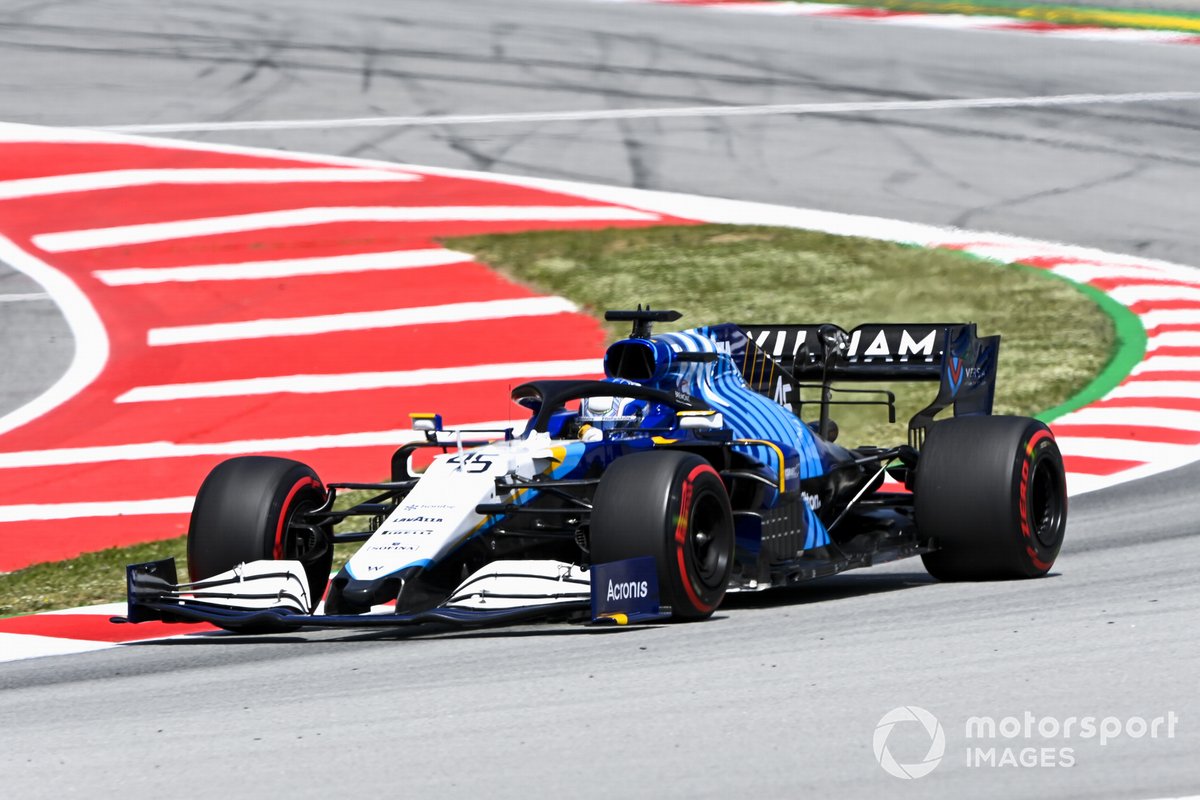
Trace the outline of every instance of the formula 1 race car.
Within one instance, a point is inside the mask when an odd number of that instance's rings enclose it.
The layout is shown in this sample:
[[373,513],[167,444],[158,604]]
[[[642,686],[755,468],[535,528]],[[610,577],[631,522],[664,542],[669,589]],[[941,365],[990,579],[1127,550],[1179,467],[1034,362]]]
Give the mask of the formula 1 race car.
[[[446,431],[437,415],[414,415],[415,439],[394,451],[389,482],[323,484],[311,468],[292,460],[258,456],[233,458],[214,467],[197,494],[188,535],[188,582],[178,584],[173,559],[128,567],[129,620],[207,621],[230,630],[269,632],[312,626],[351,626],[438,622],[481,624],[550,617],[623,623],[661,619],[694,620],[710,617],[728,591],[758,591],[918,554],[931,574],[944,581],[1036,577],[1049,571],[1062,545],[1067,509],[1063,461],[1048,426],[1029,417],[991,416],[1000,336],[979,338],[973,324],[868,324],[846,331],[833,325],[716,325],[652,335],[652,323],[679,319],[677,311],[639,310],[608,312],[606,319],[633,322],[632,335],[607,348],[604,380],[537,380],[515,387],[512,398],[532,414],[522,431]],[[880,404],[895,418],[895,398],[888,390],[836,388],[835,383],[894,380],[935,381],[938,395],[910,421],[906,444],[843,448],[830,412],[838,404]],[[364,543],[330,581],[335,543]],[[346,490],[367,490],[373,497],[339,511],[334,500]],[[426,470],[414,475],[412,455],[426,448],[436,452]],[[334,532],[334,526],[355,516],[367,522],[364,532]],[[953,417],[935,421],[935,414],[953,406]]]

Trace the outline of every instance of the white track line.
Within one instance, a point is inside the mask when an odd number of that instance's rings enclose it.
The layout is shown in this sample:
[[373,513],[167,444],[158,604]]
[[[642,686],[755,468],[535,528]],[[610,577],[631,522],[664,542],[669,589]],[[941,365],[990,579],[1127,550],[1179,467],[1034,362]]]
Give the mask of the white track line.
[[0,417],[0,434],[4,434],[45,414],[73,397],[93,382],[103,370],[109,356],[109,342],[107,333],[95,309],[87,297],[69,277],[0,236],[0,261],[23,273],[41,285],[55,302],[70,328],[75,349],[71,362],[63,375],[43,393],[24,405]]
[[149,169],[115,170],[0,181],[0,200],[35,197],[58,194],[164,184],[181,184],[200,185],[233,184],[324,183],[370,183],[419,181],[420,177],[408,172],[331,167],[327,168],[277,168]]
[[1109,42],[1160,42],[1167,43],[1196,38],[1196,33],[1160,30],[1110,28],[1097,26],[1089,28],[1076,28],[1064,27],[1060,29],[1043,31],[1039,34],[1053,38],[1102,41]]
[[244,280],[352,273],[376,270],[391,270],[429,267],[470,262],[474,260],[470,254],[439,248],[267,261],[159,268],[132,268],[95,271],[93,275],[108,286],[123,286],[178,282]]
[[[0,453],[0,469],[40,467],[176,458],[343,449],[379,446],[396,446],[417,439],[423,439],[425,435],[409,428],[378,431],[204,443],[178,443],[167,441],[148,442],[120,445],[67,448]],[[529,419],[516,419],[476,422],[452,426],[452,430],[473,431],[497,431],[506,428],[523,429]]]
[[221,153],[267,159],[276,164],[281,158],[292,162],[311,163],[317,167],[343,166],[362,169],[369,168],[393,172],[398,168],[395,162],[382,160],[311,153],[293,152],[221,143],[163,139],[114,133],[93,129],[47,127],[20,123],[0,122],[0,143],[78,143],[146,147],[160,150],[169,144],[170,149],[210,154]]
[[0,662],[14,661],[30,658],[59,655],[70,655],[106,649],[110,649],[120,646],[114,643],[26,634],[0,633]]
[[608,206],[505,206],[353,207],[315,207],[94,229],[45,233],[34,236],[32,242],[47,252],[67,252],[238,232],[343,222],[385,222],[540,221],[563,222],[586,221],[657,221],[659,216],[635,210]]
[[50,294],[43,292],[30,293],[0,294],[0,303],[12,303],[41,301],[50,299]]
[[564,298],[543,296],[395,309],[303,317],[263,319],[239,322],[205,324],[151,329],[148,333],[147,342],[150,346],[163,346],[317,334],[428,324],[504,319],[517,317],[542,316],[578,311],[574,304]]
[[825,103],[799,103],[731,106],[725,105],[677,107],[606,109],[489,114],[347,118],[319,120],[287,120],[183,123],[144,125],[101,126],[93,129],[102,131],[152,134],[214,131],[281,130],[380,127],[418,127],[460,125],[488,125],[508,123],[541,123],[642,119],[793,115],[815,115],[985,109],[1037,108],[1066,106],[1200,101],[1200,92],[1173,91],[1108,94],[1080,94],[1020,97],[956,98],[892,101],[860,101]]
[[0,506],[0,523],[27,521],[40,521],[85,518],[187,513],[192,510],[194,497],[176,497],[150,500],[129,500],[51,504],[24,504]]
[[432,368],[406,371],[284,376],[236,380],[144,386],[133,388],[116,398],[117,403],[157,402],[207,398],[235,397],[281,393],[297,393],[304,394],[473,383],[481,381],[543,377],[563,377],[602,373],[602,361],[594,359],[524,362],[441,368]]

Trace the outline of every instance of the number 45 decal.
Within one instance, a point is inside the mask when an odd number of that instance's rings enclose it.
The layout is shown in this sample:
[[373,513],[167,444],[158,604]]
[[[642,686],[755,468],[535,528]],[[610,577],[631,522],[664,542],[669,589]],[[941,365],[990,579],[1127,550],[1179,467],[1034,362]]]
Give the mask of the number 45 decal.
[[488,471],[492,466],[494,462],[494,456],[477,452],[471,452],[461,455],[455,455],[449,459],[449,463],[458,464],[460,469],[469,473],[483,473]]

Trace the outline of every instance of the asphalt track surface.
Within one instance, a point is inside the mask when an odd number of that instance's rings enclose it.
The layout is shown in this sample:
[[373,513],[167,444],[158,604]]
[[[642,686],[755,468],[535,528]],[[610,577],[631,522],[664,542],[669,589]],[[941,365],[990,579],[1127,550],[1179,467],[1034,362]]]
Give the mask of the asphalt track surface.
[[[1065,550],[1051,578],[1032,582],[978,585],[934,584],[914,562],[848,575],[793,592],[732,601],[706,624],[606,631],[547,625],[485,632],[316,633],[266,639],[196,639],[0,665],[0,771],[9,797],[202,794],[301,797],[382,792],[437,796],[844,795],[1158,797],[1199,792],[1200,702],[1195,688],[1198,550],[1191,497],[1200,469],[1190,468],[1076,499]],[[252,11],[215,4],[28,4],[0,16],[0,105],[10,121],[71,125],[502,112],[661,106],[1196,90],[1200,48],[1054,41],[1012,34],[938,32],[845,22],[727,16],[694,9],[562,2],[425,2],[290,2],[258,3]],[[1196,103],[1053,109],[425,128],[223,133],[211,140],[719,195],[1001,231],[1197,264],[1199,189]],[[1021,717],[1027,710],[1037,718],[1179,716],[1174,738],[1064,739],[966,740],[968,716]],[[872,752],[872,734],[884,712],[905,704],[928,708],[946,728],[946,760],[926,778],[904,782],[882,772]],[[967,745],[1073,748],[1074,767],[968,767]],[[921,760],[928,743],[912,726],[895,730],[888,747],[903,764]]]

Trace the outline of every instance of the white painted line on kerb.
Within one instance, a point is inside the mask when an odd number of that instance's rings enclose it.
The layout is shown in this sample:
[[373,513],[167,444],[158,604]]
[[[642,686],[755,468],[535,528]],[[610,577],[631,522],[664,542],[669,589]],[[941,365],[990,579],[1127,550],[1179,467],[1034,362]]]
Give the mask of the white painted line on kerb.
[[124,286],[179,282],[246,280],[352,273],[378,270],[391,270],[440,266],[474,261],[470,254],[439,248],[267,261],[158,268],[135,268],[100,270],[92,274],[108,286]]
[[84,615],[107,616],[125,616],[127,612],[127,601],[119,601],[118,602],[106,603],[88,606],[83,606],[40,612],[39,616],[64,615]]
[[1200,373],[1200,357],[1194,356],[1186,356],[1164,355],[1156,356],[1151,354],[1132,370],[1131,375],[1136,376],[1159,372],[1186,372],[1190,371]]
[[1130,439],[1118,440],[1103,438],[1067,436],[1056,441],[1063,456],[1075,456],[1147,462],[1176,459],[1185,454],[1193,454],[1200,452],[1195,445],[1186,445],[1139,441]]
[[1200,396],[1200,380],[1194,381],[1171,381],[1139,380],[1136,377],[1129,379],[1106,395],[1107,398],[1184,398],[1193,399]]
[[[425,435],[409,428],[377,431],[203,443],[182,443],[159,441],[117,445],[66,448],[0,453],[0,469],[41,467],[176,458],[343,449],[379,446],[396,446],[417,439],[423,439]],[[523,429],[529,419],[516,419],[476,422],[452,425],[449,429],[469,432],[475,430],[500,431],[506,428]]]
[[1079,94],[1023,97],[953,98],[922,100],[833,102],[727,106],[723,105],[655,108],[596,109],[581,110],[423,116],[402,116],[325,119],[174,123],[170,124],[101,126],[92,130],[133,133],[175,133],[217,131],[332,129],[375,127],[413,127],[598,121],[655,118],[682,118],[906,112],[993,109],[1037,108],[1086,105],[1129,104],[1200,101],[1200,92],[1173,91],[1108,94]]
[[1165,267],[1134,266],[1130,265],[1080,264],[1061,264],[1051,268],[1054,273],[1081,283],[1086,283],[1098,279],[1118,279],[1136,283],[1140,281],[1165,280],[1195,284],[1198,278],[1194,271],[1189,268],[1182,268],[1171,270]]
[[618,207],[590,206],[448,206],[414,207],[385,206],[379,207],[315,207],[94,229],[43,233],[33,237],[34,244],[48,252],[66,252],[146,243],[201,236],[300,226],[346,222],[394,222],[541,221],[562,222],[585,221],[657,221],[658,215]]
[[0,181],[0,200],[24,198],[57,194],[165,184],[188,185],[309,183],[359,183],[408,182],[421,180],[420,176],[407,172],[370,169],[332,168],[245,168],[113,170]]
[[1107,293],[1121,304],[1129,306],[1139,302],[1146,302],[1180,300],[1200,300],[1200,287],[1193,283],[1189,285],[1178,283],[1169,285],[1157,284],[1139,284],[1132,281],[1129,285],[1111,289]]
[[0,633],[0,663],[31,658],[59,655],[71,655],[119,647],[116,643],[25,634]]
[[577,307],[565,298],[550,296],[475,302],[291,318],[279,318],[150,329],[146,343],[151,346],[164,346],[316,334],[408,326],[413,325],[502,319],[515,317],[542,316],[576,311]]
[[1153,328],[1165,325],[1194,325],[1200,329],[1200,309],[1168,309],[1170,310],[1150,311],[1139,315],[1144,328],[1153,335]]
[[50,294],[43,292],[37,292],[33,293],[0,294],[0,303],[12,303],[42,301],[50,299]]
[[136,387],[115,399],[117,403],[156,402],[208,398],[237,397],[281,393],[297,393],[304,394],[458,384],[495,380],[577,376],[602,373],[602,362],[597,359],[576,360],[524,362],[443,368],[433,368],[407,371],[285,376],[249,379]]
[[1172,331],[1157,334],[1148,338],[1147,343],[1147,350],[1151,352],[1157,349],[1165,347],[1200,347],[1200,331]]
[[1060,425],[1074,424],[1085,425],[1121,425],[1129,428],[1148,427],[1162,427],[1188,431],[1200,431],[1200,411],[1193,411],[1159,408],[1148,403],[1144,406],[1136,407],[1087,407],[1070,413],[1053,421],[1051,427],[1056,428]]
[[195,497],[175,497],[170,498],[147,500],[131,500],[50,504],[32,504],[0,506],[0,523],[31,521],[40,521],[85,518],[164,514],[190,513]]
[[74,354],[67,370],[56,382],[31,401],[0,417],[0,435],[12,430],[45,414],[79,394],[101,374],[109,356],[109,339],[100,317],[88,298],[68,276],[24,250],[0,235],[0,261],[25,274],[39,284],[53,300],[68,323],[74,344]]

